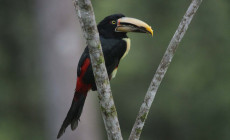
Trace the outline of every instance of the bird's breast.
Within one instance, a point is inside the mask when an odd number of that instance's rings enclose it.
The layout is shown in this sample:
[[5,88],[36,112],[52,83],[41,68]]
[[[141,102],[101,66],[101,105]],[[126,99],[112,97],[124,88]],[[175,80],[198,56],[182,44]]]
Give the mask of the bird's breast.
[[131,43],[130,38],[123,38],[123,39],[126,43],[126,50],[121,59],[123,59],[128,53],[130,49]]

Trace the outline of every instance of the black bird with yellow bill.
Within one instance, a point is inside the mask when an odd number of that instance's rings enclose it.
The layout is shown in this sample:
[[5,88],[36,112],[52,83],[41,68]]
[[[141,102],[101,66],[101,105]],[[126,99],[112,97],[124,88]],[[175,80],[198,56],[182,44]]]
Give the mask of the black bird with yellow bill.
[[[109,79],[111,79],[115,77],[120,60],[124,58],[128,53],[130,49],[130,44],[131,46],[130,40],[127,35],[128,32],[147,33],[153,35],[153,31],[149,25],[142,21],[134,18],[126,17],[122,14],[115,14],[109,16],[105,18],[99,23],[97,27],[99,32],[100,39],[105,60],[105,63]],[[69,124],[72,130],[76,129],[79,120],[81,115],[86,97],[89,90],[93,90],[93,91],[97,90],[92,69],[92,66],[90,60],[89,51],[88,47],[86,47],[79,61],[77,71],[77,82],[75,91],[71,106],[65,119],[59,131],[57,138],[61,137],[65,131]]]

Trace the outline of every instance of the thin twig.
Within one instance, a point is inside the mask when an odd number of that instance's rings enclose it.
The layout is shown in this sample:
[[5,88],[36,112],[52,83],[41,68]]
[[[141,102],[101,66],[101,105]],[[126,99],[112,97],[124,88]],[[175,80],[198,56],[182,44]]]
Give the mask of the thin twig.
[[104,122],[108,137],[109,140],[122,140],[122,137],[118,120],[117,115],[116,109],[114,103],[107,72],[105,67],[104,58],[102,50],[98,32],[96,24],[95,19],[93,8],[90,0],[74,0],[75,9],[78,16],[79,21],[83,30],[84,36],[86,39],[87,44],[89,48],[89,50],[92,66],[98,93],[99,101],[101,109],[101,112]]
[[165,74],[174,55],[178,46],[186,31],[193,17],[202,1],[203,0],[193,0],[185,14],[179,26],[170,42],[168,47],[163,57],[153,78],[145,97],[144,101],[141,106],[139,113],[136,119],[135,123],[133,127],[130,135],[129,140],[139,140],[145,121],[149,112],[151,106],[154,99],[159,86]]

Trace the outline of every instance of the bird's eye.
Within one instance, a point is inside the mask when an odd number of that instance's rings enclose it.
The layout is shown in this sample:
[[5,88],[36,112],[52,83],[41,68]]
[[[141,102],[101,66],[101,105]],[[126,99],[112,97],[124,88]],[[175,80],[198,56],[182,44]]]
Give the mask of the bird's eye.
[[116,21],[114,20],[110,22],[113,24],[116,24]]

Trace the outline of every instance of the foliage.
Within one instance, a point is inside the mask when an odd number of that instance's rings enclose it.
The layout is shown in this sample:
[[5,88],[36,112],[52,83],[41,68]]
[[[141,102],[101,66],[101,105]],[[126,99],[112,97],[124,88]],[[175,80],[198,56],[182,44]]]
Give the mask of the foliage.
[[36,46],[37,48],[35,32],[36,33],[34,25],[34,16],[32,6],[34,3],[28,0],[22,1],[1,1],[0,4],[0,140],[23,140],[28,139],[39,140],[44,138],[43,123],[41,110],[42,108],[41,104],[39,103],[41,98],[39,91],[39,84],[37,72],[36,67],[36,55],[37,57]]
[[[226,140],[230,139],[230,111],[228,108],[230,105],[230,73],[230,61],[229,63],[230,41],[229,37],[230,31],[230,20],[229,16],[230,8],[230,2],[226,0],[218,1],[211,0],[203,2],[192,22],[168,71],[161,85],[149,115],[141,138],[145,140],[159,139],[162,140],[176,140],[178,139],[189,140],[195,139],[200,140],[206,139],[211,140],[221,139]],[[45,131],[45,123],[43,120],[43,114],[46,110],[43,107],[41,99],[40,86],[39,80],[40,74],[37,68],[41,67],[37,62],[38,50],[37,33],[34,23],[37,22],[35,18],[35,1],[24,0],[20,1],[10,1],[2,0],[0,4],[0,107],[0,138],[5,140],[44,139]],[[190,2],[181,0],[175,1],[148,0],[136,1],[131,0],[123,1],[119,0],[113,1],[101,0],[93,2],[97,23],[106,16],[115,13],[123,13],[127,16],[134,17],[145,21],[152,26],[154,30],[154,34],[153,38],[143,34],[129,34],[131,41],[131,50],[128,55],[120,64],[116,78],[111,83],[114,98],[124,139],[128,138],[131,129],[152,77],[169,42]]]

